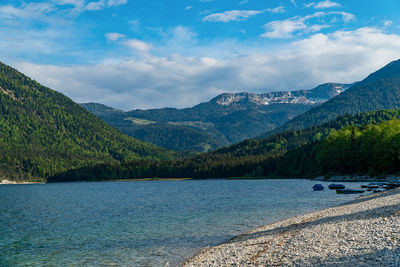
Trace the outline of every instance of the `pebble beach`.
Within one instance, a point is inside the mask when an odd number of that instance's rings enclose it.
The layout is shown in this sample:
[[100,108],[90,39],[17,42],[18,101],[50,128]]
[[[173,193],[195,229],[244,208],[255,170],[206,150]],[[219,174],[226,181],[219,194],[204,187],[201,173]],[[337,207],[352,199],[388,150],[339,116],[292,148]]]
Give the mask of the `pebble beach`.
[[366,195],[344,205],[298,216],[271,224],[259,227],[234,238],[227,242],[218,246],[205,248],[199,253],[182,264],[186,267],[193,266],[400,266],[400,189]]

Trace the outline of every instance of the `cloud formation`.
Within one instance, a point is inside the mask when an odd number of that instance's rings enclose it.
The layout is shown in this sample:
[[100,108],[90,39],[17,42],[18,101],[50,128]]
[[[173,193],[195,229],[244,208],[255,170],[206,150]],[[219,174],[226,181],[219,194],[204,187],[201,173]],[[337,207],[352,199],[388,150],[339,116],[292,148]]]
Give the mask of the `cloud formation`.
[[124,44],[128,47],[141,53],[148,53],[150,50],[152,46],[151,44],[148,44],[140,40],[136,39],[131,39],[124,41]]
[[28,19],[37,18],[44,14],[48,13],[54,10],[54,8],[51,4],[45,3],[33,3],[27,4],[25,3],[18,7],[17,7],[10,5],[8,5],[0,6],[0,17],[3,19],[14,19],[21,18]]
[[47,16],[51,14],[55,14],[63,12],[62,8],[66,8],[72,13],[78,13],[86,11],[91,11],[123,5],[127,3],[127,0],[101,0],[97,1],[77,0],[54,0],[50,1],[28,3],[22,2],[22,4],[18,6],[12,5],[0,5],[0,18],[5,19],[38,19],[43,20]]
[[240,21],[245,20],[252,16],[262,13],[266,12],[265,11],[251,10],[233,10],[229,11],[226,11],[222,13],[217,13],[211,14],[207,16],[202,19],[203,22],[222,22],[226,23],[232,21]]
[[105,36],[108,41],[110,41],[114,42],[120,39],[125,38],[125,35],[123,34],[117,33],[113,32],[115,33],[106,33]]
[[[377,19],[380,28],[365,27],[365,18],[359,20],[357,27],[355,15],[336,9],[341,4],[330,1],[316,1],[308,4],[310,9],[297,8],[295,0],[287,1],[287,11],[315,11],[310,15],[289,17],[279,14],[286,12],[285,6],[272,7],[267,5],[262,9],[251,1],[245,4],[248,10],[234,10],[211,14],[218,1],[202,4],[192,2],[194,9],[203,6],[209,10],[188,11],[180,4],[176,12],[184,12],[192,21],[185,23],[186,27],[162,23],[158,11],[148,2],[146,12],[132,13],[112,8],[128,3],[134,5],[133,1],[121,0],[27,0],[15,1],[23,4],[0,4],[1,36],[0,49],[3,53],[3,60],[48,86],[64,93],[79,102],[93,101],[124,109],[161,107],[165,106],[188,107],[203,101],[208,101],[220,93],[245,91],[262,92],[281,90],[308,89],[320,83],[332,81],[343,82],[352,82],[359,79],[397,57],[400,53],[399,36],[385,31],[397,27],[395,18],[385,16]],[[274,17],[273,21],[250,20],[261,13],[260,18]],[[236,23],[228,24],[224,23],[249,19],[239,27]],[[203,23],[198,21],[223,22],[219,24]],[[344,27],[357,30],[337,31]],[[239,1],[235,2],[238,9],[242,9]],[[103,10],[95,16],[95,10]],[[218,30],[225,30],[224,34],[219,34]]]
[[384,26],[385,28],[389,27],[394,23],[390,20],[385,20],[384,22]]
[[[266,49],[227,58],[207,57],[191,57],[175,54],[164,57],[152,55],[139,59],[134,58],[117,62],[92,65],[65,67],[50,65],[39,65],[25,62],[15,65],[18,69],[42,83],[65,94],[79,102],[95,101],[126,110],[136,108],[150,108],[170,106],[177,107],[188,107],[203,101],[208,101],[220,93],[247,91],[259,93],[280,90],[308,89],[325,82],[353,82],[361,79],[373,71],[398,58],[400,53],[400,36],[386,33],[380,28],[365,27],[352,31],[339,31],[329,34],[318,33],[300,41],[293,42],[279,50],[270,51]],[[211,48],[198,45],[200,50],[206,50]]]
[[355,16],[351,13],[331,11],[333,12],[317,12],[311,15],[303,16],[305,17],[296,16],[285,20],[273,21],[268,23],[264,25],[265,33],[260,36],[270,38],[292,38],[296,34],[300,35],[305,34],[318,32],[322,29],[330,27],[330,24],[326,23],[326,22],[321,24],[321,20],[313,23],[313,19],[319,18],[320,19],[329,16],[340,17],[343,22],[349,22],[355,20]]
[[99,0],[101,1],[96,1],[88,2],[87,4],[79,5],[81,7],[76,10],[83,11],[91,11],[100,10],[109,7],[113,7],[122,5],[127,3],[127,0],[107,0],[109,1],[103,0]]
[[[72,63],[75,61],[81,62],[86,60],[93,61],[100,56],[96,50],[85,49],[84,45],[88,43],[88,39],[101,38],[104,33],[100,33],[98,37],[93,34],[93,22],[86,23],[79,19],[94,10],[106,9],[126,4],[128,0],[102,0],[98,1],[86,0],[41,0],[39,1],[15,1],[17,4],[4,4],[0,3],[0,20],[1,22],[0,33],[1,40],[0,45],[0,51],[3,51],[2,60],[14,60],[23,58],[39,62],[62,61]],[[111,33],[111,35],[106,34],[106,37],[109,42],[116,41],[123,38]]]
[[283,6],[279,6],[275,8],[268,8],[267,11],[271,13],[284,13],[285,11],[285,7]]
[[[220,13],[214,13],[206,16],[201,20],[204,22],[221,22],[226,23],[232,21],[241,21],[246,20],[255,15],[267,12],[272,13],[284,13],[285,11],[285,7],[283,6],[277,6],[279,7],[264,9],[266,10],[235,10],[227,11]],[[241,2],[240,4],[245,4]]]
[[305,7],[312,7],[316,9],[324,9],[336,7],[341,7],[341,5],[339,3],[333,2],[329,0],[325,0],[327,1],[315,2],[311,2],[307,4],[304,4]]

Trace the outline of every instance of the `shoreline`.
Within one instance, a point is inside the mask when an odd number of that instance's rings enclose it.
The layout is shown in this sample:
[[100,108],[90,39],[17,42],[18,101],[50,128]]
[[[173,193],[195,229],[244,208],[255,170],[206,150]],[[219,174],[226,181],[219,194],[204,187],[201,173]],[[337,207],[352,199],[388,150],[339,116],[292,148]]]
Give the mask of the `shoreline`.
[[45,184],[45,182],[41,182],[27,181],[15,181],[4,179],[2,180],[0,180],[0,185],[10,185],[27,184]]
[[391,175],[383,176],[378,176],[372,177],[365,175],[352,176],[348,175],[336,175],[327,178],[323,176],[321,176],[310,179],[312,181],[333,182],[391,182],[400,181],[400,177],[398,176]]
[[[120,179],[108,179],[90,180],[58,181],[61,182],[119,182],[142,181],[173,181],[196,180],[210,180],[219,179],[236,181],[243,180],[273,180],[277,179],[284,180],[290,180],[303,179],[312,181],[329,182],[391,182],[400,182],[400,176],[388,175],[390,176],[378,176],[372,177],[365,175],[356,176],[346,175],[339,175],[335,176],[328,177],[322,176],[311,178],[303,178],[293,177],[289,178],[285,177],[262,177],[264,176],[256,177],[238,177],[216,178],[193,178],[189,177],[179,178],[162,178],[158,177],[136,178],[128,179],[130,178]],[[0,185],[5,184],[45,184],[49,182],[45,181],[16,181],[5,179],[0,180]],[[58,183],[56,182],[50,182],[53,183]]]
[[400,188],[377,193],[365,195],[341,205],[330,208],[293,217],[258,227],[216,246],[202,248],[200,252],[182,262],[181,266],[185,267],[194,266],[341,266],[352,266],[363,265],[400,266]]

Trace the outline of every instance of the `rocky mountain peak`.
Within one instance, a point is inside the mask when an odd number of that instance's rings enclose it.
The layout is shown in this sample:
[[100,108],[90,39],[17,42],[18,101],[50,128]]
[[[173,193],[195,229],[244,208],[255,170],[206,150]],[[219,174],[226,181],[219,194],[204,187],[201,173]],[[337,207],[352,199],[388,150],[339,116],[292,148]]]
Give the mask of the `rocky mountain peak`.
[[258,105],[265,105],[286,103],[289,104],[300,104],[309,105],[320,104],[341,93],[352,85],[347,84],[331,83],[327,83],[317,86],[316,88],[309,90],[287,91],[280,91],[261,94],[241,92],[243,93],[224,93],[218,96],[211,101],[223,106],[229,106],[233,104],[243,104],[252,103]]

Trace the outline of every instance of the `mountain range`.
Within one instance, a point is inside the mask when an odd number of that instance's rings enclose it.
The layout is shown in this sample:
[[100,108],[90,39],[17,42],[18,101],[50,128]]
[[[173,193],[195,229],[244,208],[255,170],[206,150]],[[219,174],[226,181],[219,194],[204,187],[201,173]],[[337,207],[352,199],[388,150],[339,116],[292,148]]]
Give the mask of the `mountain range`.
[[400,134],[400,110],[386,110],[400,108],[400,60],[391,63],[345,90],[348,86],[337,84],[325,84],[310,91],[278,92],[266,94],[223,94],[208,102],[186,109],[163,109],[122,111],[97,104],[86,104],[86,108],[105,117],[114,118],[115,124],[165,127],[202,130],[214,136],[223,135],[227,142],[234,142],[232,138],[234,131],[223,132],[236,127],[248,134],[243,128],[251,128],[252,123],[263,125],[268,123],[254,118],[275,118],[274,122],[287,120],[290,112],[308,109],[305,113],[299,115],[270,132],[262,139],[249,139],[233,145],[192,157],[183,158],[181,154],[139,140],[122,133],[65,96],[40,84],[5,64],[0,63],[0,166],[0,177],[15,180],[73,180],[157,177],[182,177],[215,178],[249,175],[319,175],[351,172],[364,173],[394,173],[398,171]]
[[114,127],[129,135],[147,142],[176,151],[195,151],[204,152],[251,138],[273,129],[311,108],[321,104],[345,91],[351,84],[326,83],[318,86],[312,90],[282,91],[261,94],[247,93],[224,93],[207,102],[188,108],[183,109],[169,108],[142,110],[138,109],[125,112],[101,104],[93,103],[80,104],[85,108]]
[[133,178],[137,178],[153,176],[161,177],[178,177],[219,178],[249,175],[247,176],[310,177],[318,175],[353,174],[362,175],[395,174],[399,172],[400,116],[400,59],[373,73],[360,82],[352,86],[347,90],[322,104],[289,121],[274,132],[270,132],[266,138],[260,139],[251,139],[191,158],[138,165],[134,162],[106,168],[99,166],[72,171],[52,178],[65,180],[78,179],[83,179],[97,175],[119,177],[118,172],[123,169],[124,175]]

